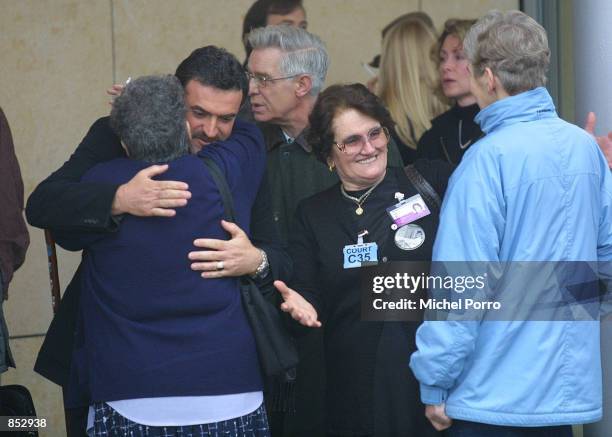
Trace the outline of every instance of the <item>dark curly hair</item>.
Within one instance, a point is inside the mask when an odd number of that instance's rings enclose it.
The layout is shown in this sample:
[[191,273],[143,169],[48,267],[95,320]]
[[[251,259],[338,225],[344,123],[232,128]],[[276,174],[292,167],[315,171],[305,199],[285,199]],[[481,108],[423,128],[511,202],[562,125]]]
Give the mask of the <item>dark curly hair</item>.
[[114,100],[110,116],[110,125],[126,146],[130,158],[152,163],[168,162],[181,156],[186,155],[189,151],[189,142],[185,118],[186,110],[184,99],[184,90],[177,78],[171,75],[164,76],[144,76],[136,79],[127,85],[121,95]]
[[393,128],[393,122],[388,111],[377,96],[372,93],[362,84],[356,83],[345,85],[332,85],[320,93],[309,119],[309,129],[307,135],[307,141],[311,146],[317,159],[326,164],[334,143],[333,122],[336,116],[348,109],[354,109],[359,112],[378,121],[391,132]]
[[246,75],[242,66],[235,56],[224,49],[213,45],[209,45],[195,50],[184,60],[180,64],[177,68],[175,74],[184,88],[190,80],[195,80],[201,84],[207,86],[211,86],[223,90],[237,90],[242,92],[242,103],[245,100],[248,93],[248,81]]

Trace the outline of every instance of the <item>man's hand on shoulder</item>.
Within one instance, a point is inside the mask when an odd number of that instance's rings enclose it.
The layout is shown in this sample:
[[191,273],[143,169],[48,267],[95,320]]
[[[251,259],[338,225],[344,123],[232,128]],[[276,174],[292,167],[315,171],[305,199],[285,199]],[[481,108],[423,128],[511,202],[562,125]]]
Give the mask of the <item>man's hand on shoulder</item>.
[[191,197],[187,183],[176,181],[156,181],[151,178],[168,170],[168,165],[154,165],[140,171],[129,181],[118,188],[113,201],[111,213],[115,215],[126,213],[137,216],[150,216],[173,217],[177,212],[172,208],[183,207]]

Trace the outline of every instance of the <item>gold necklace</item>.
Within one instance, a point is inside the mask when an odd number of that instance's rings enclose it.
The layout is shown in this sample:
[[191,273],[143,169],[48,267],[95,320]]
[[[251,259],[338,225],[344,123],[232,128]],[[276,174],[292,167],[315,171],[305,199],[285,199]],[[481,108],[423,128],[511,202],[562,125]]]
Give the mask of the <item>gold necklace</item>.
[[359,198],[349,195],[344,188],[345,187],[341,184],[340,188],[341,190],[341,194],[346,198],[352,201],[357,204],[357,208],[355,210],[356,215],[362,215],[364,211],[362,206],[367,199],[373,191],[382,181],[382,179],[377,182],[371,187],[361,196]]

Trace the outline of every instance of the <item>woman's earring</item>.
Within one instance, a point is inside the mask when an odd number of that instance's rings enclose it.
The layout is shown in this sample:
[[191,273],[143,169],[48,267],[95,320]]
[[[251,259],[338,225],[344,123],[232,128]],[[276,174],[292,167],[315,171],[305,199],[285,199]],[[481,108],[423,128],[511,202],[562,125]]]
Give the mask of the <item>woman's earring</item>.
[[329,171],[332,172],[334,171],[335,165],[333,162],[330,162],[328,165]]

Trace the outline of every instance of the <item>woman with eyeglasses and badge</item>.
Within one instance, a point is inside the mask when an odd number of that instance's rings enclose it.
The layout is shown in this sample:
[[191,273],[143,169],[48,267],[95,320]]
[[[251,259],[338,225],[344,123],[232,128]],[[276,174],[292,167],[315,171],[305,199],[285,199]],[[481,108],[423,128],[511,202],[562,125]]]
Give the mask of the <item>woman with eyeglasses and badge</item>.
[[[420,403],[417,383],[407,366],[409,356],[415,349],[416,322],[361,322],[361,272],[364,267],[396,261],[430,261],[437,226],[439,206],[430,195],[442,197],[452,168],[444,162],[417,161],[409,170],[412,180],[404,169],[387,167],[387,147],[393,122],[379,99],[360,84],[331,86],[320,95],[310,117],[309,143],[317,157],[339,175],[340,183],[301,202],[298,208],[290,250],[295,264],[295,274],[290,288],[280,281],[275,283],[284,300],[281,308],[304,326],[324,327],[327,388],[327,435],[358,436],[433,436],[437,433],[424,417],[424,405]],[[422,177],[420,183],[413,184],[415,170]],[[359,251],[362,257],[351,256]]]
[[470,80],[469,63],[463,51],[463,39],[475,20],[450,19],[445,22],[443,31],[432,50],[432,56],[437,60],[439,75],[439,83],[438,92],[455,103],[453,107],[432,120],[432,127],[423,134],[418,143],[417,148],[419,157],[429,159],[440,159],[456,165],[460,162],[463,155],[471,144],[475,143],[483,134],[479,126],[473,121],[479,110],[476,99],[470,92]]

